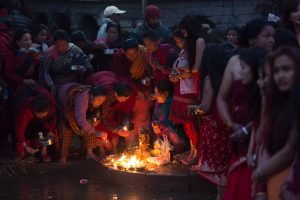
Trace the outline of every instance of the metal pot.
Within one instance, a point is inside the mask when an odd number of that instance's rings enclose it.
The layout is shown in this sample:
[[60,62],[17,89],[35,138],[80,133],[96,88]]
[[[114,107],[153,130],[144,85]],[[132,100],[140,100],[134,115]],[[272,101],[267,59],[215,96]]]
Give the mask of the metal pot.
[[141,79],[141,83],[146,86],[148,86],[150,83],[151,79],[148,77],[143,77],[145,78]]
[[48,133],[45,137],[44,134],[41,132],[38,133],[39,137],[39,142],[42,147],[49,146],[53,144],[54,140],[54,138],[49,134]]
[[104,52],[105,55],[110,55],[114,54],[115,49],[105,49]]
[[47,139],[46,139],[42,141],[40,141],[40,145],[43,147],[52,145],[53,143],[53,138],[49,138]]
[[71,70],[75,71],[79,71],[84,69],[85,67],[81,65],[71,65]]

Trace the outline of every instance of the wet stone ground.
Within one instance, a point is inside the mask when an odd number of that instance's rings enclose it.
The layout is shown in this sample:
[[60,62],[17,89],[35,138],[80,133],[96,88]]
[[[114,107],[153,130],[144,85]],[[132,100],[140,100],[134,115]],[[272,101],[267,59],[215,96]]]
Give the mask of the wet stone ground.
[[[1,175],[0,180],[0,200],[45,200],[49,199],[64,200],[152,200],[214,200],[216,196],[215,188],[200,179],[194,179],[192,185],[186,186],[187,183],[181,179],[174,179],[170,178],[165,180],[157,181],[153,184],[156,188],[152,189],[143,188],[132,185],[132,181],[126,182],[126,178],[121,184],[116,184],[117,181],[108,179],[117,177],[110,177],[108,170],[97,163],[92,161],[80,160],[76,161],[71,161],[65,165],[54,162],[46,164],[41,163],[27,164],[23,165],[17,170],[14,176]],[[165,184],[178,185],[182,184],[182,189],[176,190],[174,187],[168,191]],[[146,179],[136,177],[135,184],[143,185]],[[127,178],[132,179],[132,175]]]

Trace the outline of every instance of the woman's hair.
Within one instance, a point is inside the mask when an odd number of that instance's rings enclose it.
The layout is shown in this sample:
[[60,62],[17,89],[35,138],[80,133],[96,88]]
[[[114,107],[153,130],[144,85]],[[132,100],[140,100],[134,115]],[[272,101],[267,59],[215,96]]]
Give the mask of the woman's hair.
[[33,37],[37,36],[42,30],[44,30],[48,31],[48,27],[46,25],[42,24],[37,24],[33,25],[33,26],[31,30],[31,33]]
[[186,38],[183,31],[177,28],[178,29],[175,29],[172,33],[173,37],[181,38],[182,39],[186,39]]
[[25,34],[28,33],[30,34],[30,31],[28,29],[20,28],[22,29],[18,29],[16,30],[14,38],[15,42],[18,41],[20,41]]
[[152,41],[159,41],[160,39],[160,35],[158,34],[159,33],[153,30],[151,30],[147,31],[146,33],[144,33],[142,37],[144,38],[142,39],[148,39]]
[[272,24],[264,19],[260,18],[256,19],[254,19],[248,22],[243,29],[241,34],[240,41],[241,45],[245,47],[249,47],[250,45],[249,41],[252,39],[256,38],[264,29],[267,26],[272,26]]
[[274,63],[277,58],[284,55],[290,58],[294,63],[295,68],[294,72],[295,76],[294,80],[297,82],[299,81],[300,65],[300,50],[293,47],[280,47],[275,51],[268,56],[268,61],[270,65],[271,73],[271,80],[269,84],[268,92],[266,96],[266,106],[265,110],[266,116],[266,126],[264,132],[265,143],[267,144],[267,148],[269,152],[273,153],[281,149],[285,144],[287,140],[292,127],[295,120],[295,108],[290,104],[291,98],[291,91],[285,92],[281,92],[275,83],[273,78],[274,72]]
[[241,39],[241,35],[242,31],[240,27],[236,26],[230,26],[230,27],[226,29],[225,36],[227,40],[227,36],[228,32],[233,30],[234,31],[237,33],[238,40],[238,44],[239,43]]
[[206,16],[204,15],[196,15],[195,17],[198,19],[201,24],[208,24],[212,29],[216,28],[216,27],[215,23]]
[[70,40],[68,33],[64,30],[60,29],[56,31],[55,30],[54,37],[54,41],[63,40],[65,40],[67,42],[71,41]]
[[291,13],[296,11],[298,6],[300,2],[300,0],[286,0],[283,7],[282,14],[282,23],[284,27],[290,30],[295,31],[292,21],[290,19],[290,15]]
[[86,42],[87,40],[87,38],[84,32],[79,30],[75,31],[71,34],[71,40],[69,40],[73,43],[82,42]]
[[185,30],[187,34],[186,38],[187,42],[187,46],[188,56],[189,66],[191,70],[195,63],[196,49],[196,42],[198,38],[203,38],[207,43],[208,37],[208,35],[204,30],[201,23],[200,22],[197,18],[197,17],[191,15],[187,15],[181,20],[178,26],[179,29],[181,30]]
[[128,51],[126,50],[134,48],[138,49],[139,44],[137,40],[133,38],[128,38],[130,39],[125,40],[124,44],[123,42],[123,47],[124,51]]
[[172,96],[173,95],[173,91],[174,87],[173,83],[168,80],[161,80],[155,85],[160,93],[169,92],[169,96]]
[[236,32],[238,37],[240,36],[241,32],[241,28],[240,28],[237,26],[231,26],[227,28],[225,34],[226,37],[228,33],[228,32],[232,30]]
[[13,51],[15,52],[20,48],[18,44],[17,45],[18,40],[19,42],[25,34],[28,33],[30,34],[30,31],[28,29],[20,28],[18,29],[17,29],[14,36],[14,40],[12,46]]
[[116,83],[118,84],[114,85],[114,90],[118,96],[127,97],[131,95],[133,91],[132,90],[132,89],[129,84],[125,83]]
[[290,46],[299,47],[298,41],[296,36],[291,30],[282,28],[280,28],[275,31],[274,39],[275,41],[274,49],[277,49],[278,47],[285,46]]
[[223,77],[224,72],[227,64],[230,58],[235,55],[238,54],[238,49],[233,45],[229,43],[222,44],[216,43],[210,43],[208,44],[207,44],[203,52],[202,59],[199,72],[201,75],[200,87],[199,87],[201,92],[204,88],[205,78],[208,74],[209,75],[211,84],[215,95],[218,93]]
[[39,98],[38,98],[33,102],[32,107],[34,113],[41,113],[48,112],[50,108],[51,104],[49,100],[47,98],[43,97]]
[[121,28],[119,24],[113,22],[109,22],[107,23],[106,32],[111,28],[116,28],[118,32],[120,38],[121,34]]
[[107,90],[104,86],[98,85],[91,87],[90,92],[89,91],[90,95],[92,95],[93,97],[102,96],[107,96]]
[[252,109],[250,111],[249,109],[248,118],[250,120],[251,120],[259,118],[260,114],[261,106],[261,97],[259,88],[257,84],[257,81],[259,77],[259,70],[260,66],[263,66],[266,55],[266,50],[262,48],[256,47],[254,48],[247,49],[241,52],[239,56],[239,59],[247,64],[250,68],[252,76],[252,78],[251,82],[246,85],[247,89],[247,99],[248,107]]
[[300,134],[299,136],[300,128],[300,103],[299,105],[300,97],[300,83],[299,81],[296,85],[294,90],[293,91],[293,99],[292,106],[295,108],[296,112],[296,126],[297,124],[296,130],[298,134],[297,135],[296,139],[295,146],[294,146],[297,153],[296,155],[297,157],[298,162],[295,163],[294,168],[293,181],[294,189],[295,189],[299,188],[300,184],[300,169],[299,171],[300,165]]
[[210,43],[218,43],[220,44],[224,42],[224,36],[222,31],[216,28],[214,28],[210,30],[209,33],[209,39]]
[[[296,111],[296,115],[297,133],[298,133],[300,132],[300,103],[299,105],[300,99],[300,82],[298,82],[295,87],[293,91],[293,93],[292,104]],[[300,137],[299,133],[298,135],[296,143],[297,150],[299,153],[299,157],[300,155]]]

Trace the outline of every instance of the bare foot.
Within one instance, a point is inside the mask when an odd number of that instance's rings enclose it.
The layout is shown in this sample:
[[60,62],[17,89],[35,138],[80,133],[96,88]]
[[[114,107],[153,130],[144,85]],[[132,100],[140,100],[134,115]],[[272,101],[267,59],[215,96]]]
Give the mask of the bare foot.
[[95,154],[91,153],[92,154],[87,154],[86,159],[91,160],[93,160],[97,162],[99,161],[99,159]]
[[186,165],[191,165],[199,163],[198,162],[198,158],[197,154],[193,154],[193,155],[190,156],[190,155],[182,160],[182,163]]
[[42,154],[41,158],[43,162],[50,162],[51,160],[51,158],[47,155],[49,154]]
[[68,160],[64,157],[62,157],[57,161],[60,163],[65,164],[67,161]]
[[195,165],[192,165],[190,169],[192,171],[200,171],[200,164],[199,163]]

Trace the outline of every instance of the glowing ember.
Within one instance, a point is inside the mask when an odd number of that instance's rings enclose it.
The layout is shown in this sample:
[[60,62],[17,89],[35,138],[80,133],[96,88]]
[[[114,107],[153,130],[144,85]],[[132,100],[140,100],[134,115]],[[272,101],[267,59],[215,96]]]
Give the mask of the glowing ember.
[[118,159],[117,160],[113,159],[111,161],[112,164],[115,169],[119,168],[118,167],[122,168],[126,170],[130,169],[143,168],[146,166],[146,162],[145,161],[140,159],[135,155],[131,156],[126,154],[122,154],[122,156]]

